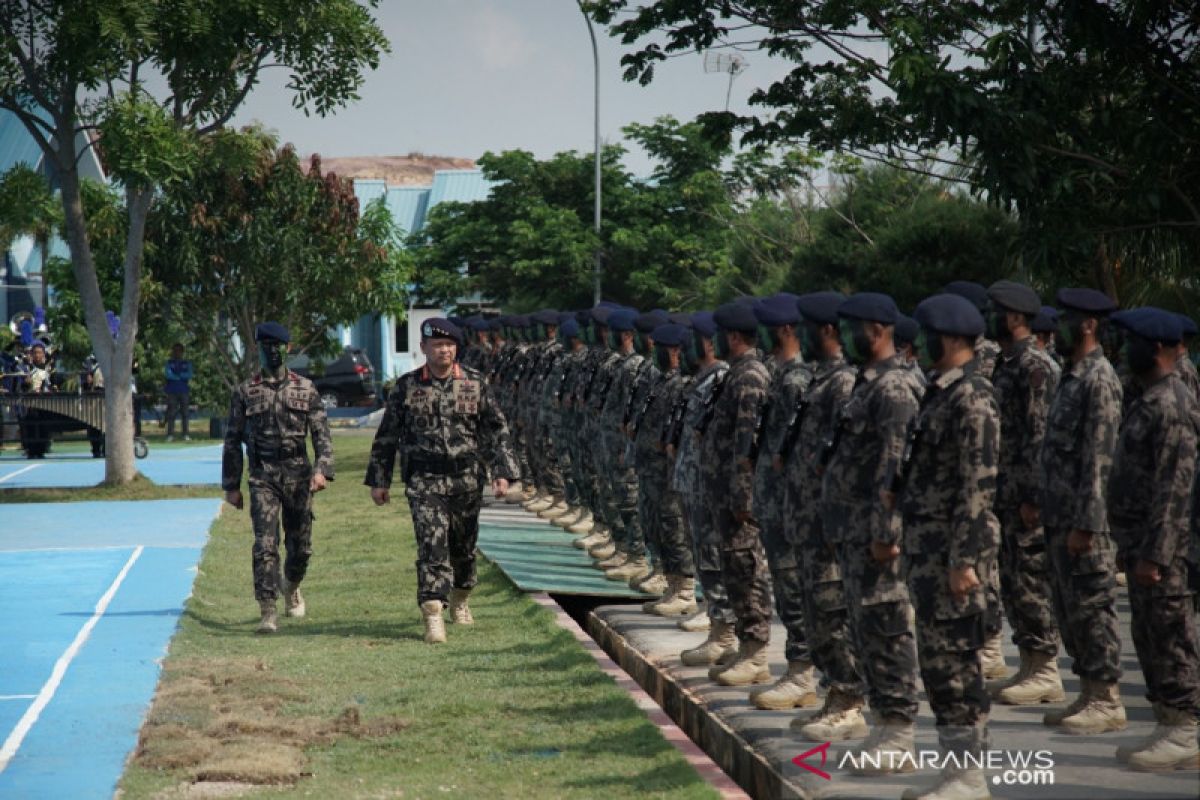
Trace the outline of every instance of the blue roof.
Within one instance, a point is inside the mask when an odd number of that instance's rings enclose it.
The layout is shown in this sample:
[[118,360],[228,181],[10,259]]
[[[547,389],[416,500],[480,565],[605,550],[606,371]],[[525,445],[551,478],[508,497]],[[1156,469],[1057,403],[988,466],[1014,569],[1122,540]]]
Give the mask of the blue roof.
[[485,180],[480,170],[446,170],[435,172],[432,186],[404,187],[387,187],[384,181],[375,179],[354,179],[354,190],[361,208],[376,199],[383,197],[394,220],[406,235],[419,231],[424,227],[429,210],[440,202],[470,202],[487,199],[494,182]]
[[36,170],[42,159],[42,153],[39,147],[19,119],[10,111],[0,109],[0,173],[6,172],[18,164],[23,163]]
[[423,187],[392,187],[387,190],[386,204],[396,223],[406,235],[420,230],[424,225],[430,193],[430,189]]
[[429,210],[442,202],[471,202],[486,199],[495,183],[484,178],[481,170],[446,170],[435,172],[434,181],[430,191]]

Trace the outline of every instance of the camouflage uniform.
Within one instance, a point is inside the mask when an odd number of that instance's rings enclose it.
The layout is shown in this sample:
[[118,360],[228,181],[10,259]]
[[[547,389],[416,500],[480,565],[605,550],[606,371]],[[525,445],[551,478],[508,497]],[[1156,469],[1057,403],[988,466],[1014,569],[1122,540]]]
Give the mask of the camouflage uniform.
[[683,504],[679,492],[672,488],[673,466],[665,451],[664,440],[668,418],[688,386],[688,380],[676,370],[662,376],[645,407],[632,423],[635,429],[635,456],[638,472],[641,477],[640,497],[644,499],[645,512],[642,519],[647,541],[655,541],[664,574],[694,577],[695,569],[692,550],[683,516]]
[[1187,352],[1176,361],[1176,371],[1185,387],[1196,400],[1200,402],[1200,375],[1197,370],[1196,366],[1189,357]]
[[[1009,351],[1001,356],[992,379],[1001,417],[1000,467],[996,495],[996,513],[1002,527],[1000,550],[1001,599],[1013,632],[1013,641],[1021,648],[1056,655],[1059,639],[1048,576],[1045,538],[1041,527],[1027,529],[1020,518],[1020,504],[1039,505],[1036,466],[1045,430],[1047,412],[1059,380],[1059,369],[1047,353],[1039,349],[1032,335],[1014,343]],[[998,629],[1000,615],[994,611],[993,618]]]
[[[918,646],[923,683],[937,721],[940,744],[946,752],[979,754],[987,749],[986,722],[991,703],[985,688],[979,652],[985,641],[988,578],[997,568],[1000,526],[993,513],[1000,443],[1000,417],[991,383],[977,372],[979,362],[973,361],[933,378],[909,435],[911,455],[899,501],[904,520],[903,563],[917,621]],[[973,566],[981,584],[961,599],[951,594],[948,582],[950,569]]]
[[[700,445],[700,465],[703,488],[711,504],[711,512],[721,547],[722,576],[736,620],[739,641],[769,642],[772,609],[768,570],[758,522],[753,515],[753,471],[740,465],[738,456],[750,451],[760,409],[765,400],[769,382],[768,373],[755,348],[730,361],[724,387],[714,406]],[[747,515],[743,521],[738,520],[737,515]]]
[[787,632],[785,656],[789,663],[808,661],[809,655],[804,633],[804,591],[793,527],[784,513],[786,484],[772,467],[774,455],[781,447],[792,412],[803,393],[812,382],[812,370],[797,356],[783,363],[776,362],[766,401],[760,413],[761,420],[754,480],[754,513],[760,524],[761,534],[771,578],[776,611]]
[[[1073,671],[1083,678],[1108,684],[1120,679],[1120,645],[1115,604],[1115,549],[1108,527],[1105,494],[1121,413],[1121,388],[1116,373],[1099,346],[1063,374],[1051,404],[1039,462],[1037,482],[1042,489],[1041,512],[1051,573],[1050,580],[1058,625],[1066,650],[1073,660]],[[1093,532],[1090,552],[1071,557],[1067,549],[1067,536],[1073,528]]]
[[[1200,648],[1192,599],[1197,566],[1189,555],[1189,518],[1197,458],[1196,404],[1176,371],[1148,387],[1130,409],[1123,422],[1108,483],[1108,515],[1119,550],[1119,561],[1127,573],[1132,618],[1131,629],[1138,660],[1145,675],[1148,700],[1200,717]],[[1158,564],[1162,581],[1147,588],[1135,580],[1134,569],[1139,558]]]
[[610,462],[606,440],[607,433],[602,423],[601,412],[613,388],[617,367],[622,357],[606,348],[598,347],[601,357],[594,373],[585,389],[583,410],[585,419],[583,430],[584,438],[579,444],[582,452],[588,453],[592,465],[591,476],[595,501],[592,514],[602,523],[608,526],[615,536],[620,526],[620,519],[613,516]]
[[582,367],[587,351],[564,350],[556,364],[554,373],[543,388],[542,403],[542,424],[548,437],[547,446],[551,449],[556,466],[561,475],[566,502],[572,507],[577,507],[583,503],[582,492],[577,481],[572,444],[571,410],[565,400],[571,386],[573,377]]
[[[226,492],[239,490],[243,468],[243,443],[249,462],[250,511],[254,531],[253,566],[255,599],[273,601],[278,597],[280,572],[279,557],[279,524],[282,519],[286,557],[282,575],[292,584],[299,584],[305,576],[311,554],[312,504],[310,482],[315,471],[332,481],[334,474],[332,443],[324,407],[312,381],[289,371],[284,381],[258,375],[238,386],[233,393],[224,442],[222,465],[222,487]],[[311,436],[316,463],[310,464],[305,444],[305,436]]]
[[661,566],[661,554],[659,520],[668,475],[665,455],[658,450],[658,436],[647,430],[647,436],[639,438],[642,420],[655,398],[659,388],[667,377],[647,358],[642,363],[631,393],[627,427],[628,437],[624,451],[626,462],[634,466],[638,489],[637,495],[639,522],[645,543],[656,565]]
[[900,544],[899,516],[883,507],[879,492],[887,488],[901,458],[908,423],[917,411],[922,388],[899,355],[861,369],[853,390],[831,434],[834,447],[823,478],[822,513],[826,536],[836,548],[850,614],[850,629],[868,690],[871,708],[880,716],[914,721],[917,709],[917,658],[912,609],[898,559],[880,565],[870,556],[871,541]]
[[397,453],[400,458],[417,544],[418,604],[435,599],[447,602],[451,588],[469,590],[476,584],[475,555],[482,487],[487,466],[495,478],[515,479],[519,473],[509,444],[506,422],[488,386],[477,371],[456,364],[451,375],[437,380],[426,366],[401,376],[392,391],[373,445],[364,484],[377,488],[390,488]]
[[645,556],[646,550],[638,513],[638,480],[634,466],[626,456],[627,438],[622,428],[627,421],[626,415],[637,376],[644,359],[639,354],[620,354],[612,369],[612,380],[603,399],[599,421],[602,447],[606,460],[605,468],[608,479],[607,507],[609,524],[613,527],[613,539],[619,550],[634,559]]
[[795,410],[797,434],[792,452],[782,452],[787,490],[784,517],[792,522],[788,528],[795,540],[795,548],[800,556],[804,626],[811,659],[823,675],[830,688],[854,696],[862,696],[866,690],[849,630],[846,595],[833,544],[825,535],[821,514],[821,481],[819,461],[823,438],[849,398],[855,381],[855,370],[840,355],[816,363],[812,384],[801,398],[801,406]]
[[979,365],[979,375],[991,380],[1001,355],[1001,349],[998,343],[990,339],[981,336],[977,338],[975,349],[975,358]]
[[588,437],[594,431],[593,416],[588,404],[588,391],[601,365],[610,354],[603,347],[591,346],[584,351],[580,367],[569,376],[563,395],[567,408],[568,442],[571,452],[571,467],[584,504],[596,516],[600,507],[598,491],[598,476],[596,460],[594,454],[594,441]]

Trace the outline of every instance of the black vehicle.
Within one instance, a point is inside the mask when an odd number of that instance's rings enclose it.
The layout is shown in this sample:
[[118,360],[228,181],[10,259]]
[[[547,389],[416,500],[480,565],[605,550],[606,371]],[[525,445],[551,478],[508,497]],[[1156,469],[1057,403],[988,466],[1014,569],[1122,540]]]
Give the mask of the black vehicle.
[[301,355],[289,360],[288,368],[312,380],[327,409],[343,406],[373,406],[376,402],[376,390],[375,371],[365,351],[361,349],[346,347],[338,358],[323,365],[313,363],[307,356]]

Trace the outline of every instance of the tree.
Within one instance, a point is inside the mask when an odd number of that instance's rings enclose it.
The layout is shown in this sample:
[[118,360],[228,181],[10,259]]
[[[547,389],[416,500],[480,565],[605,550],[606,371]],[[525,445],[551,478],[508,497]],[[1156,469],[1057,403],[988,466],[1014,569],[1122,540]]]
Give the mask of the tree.
[[[234,4],[212,0],[166,0],[150,3],[139,0],[18,0],[0,5],[0,106],[15,114],[40,147],[59,184],[73,271],[93,349],[106,378],[106,483],[126,482],[136,475],[132,449],[131,367],[138,330],[145,225],[156,192],[185,177],[193,169],[197,140],[220,130],[240,107],[266,67],[277,66],[289,70],[294,106],[323,115],[356,97],[366,69],[375,67],[388,44],[369,13],[378,0],[251,0]],[[115,339],[108,331],[102,294],[89,238],[78,160],[83,147],[98,146],[110,175],[124,188],[128,226],[122,269],[121,327]],[[166,88],[162,97],[152,96],[146,76],[161,75]]]
[[26,235],[31,237],[38,250],[42,267],[42,284],[41,305],[45,307],[47,299],[49,248],[50,240],[60,226],[62,211],[44,177],[27,165],[19,164],[0,176],[0,242],[6,247],[15,237]]

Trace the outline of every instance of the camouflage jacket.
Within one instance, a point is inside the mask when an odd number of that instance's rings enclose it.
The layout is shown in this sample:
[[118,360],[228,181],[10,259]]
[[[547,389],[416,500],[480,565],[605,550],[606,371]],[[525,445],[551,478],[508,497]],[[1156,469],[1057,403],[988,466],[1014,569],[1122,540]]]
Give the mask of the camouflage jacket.
[[586,388],[585,403],[596,423],[599,424],[602,410],[606,403],[616,382],[618,366],[624,357],[610,350],[604,350],[604,356],[600,359],[593,376]]
[[724,361],[716,361],[703,369],[695,376],[687,390],[683,424],[676,455],[673,488],[683,494],[693,496],[703,492],[700,469],[700,438],[698,427],[705,413],[713,393],[718,386],[722,387],[729,367]]
[[[840,356],[820,361],[815,366],[812,383],[800,398],[800,405],[792,412],[799,415],[795,422],[799,427],[792,452],[779,452],[785,464],[786,480],[797,501],[803,507],[818,503],[821,497],[821,482],[819,463],[824,438],[842,411],[852,392],[857,371]],[[780,443],[781,447],[787,447],[787,441]]]
[[998,362],[1001,355],[1001,349],[998,343],[990,339],[981,336],[977,338],[975,349],[975,358],[979,365],[979,375],[991,380]]
[[782,502],[784,490],[784,479],[772,467],[774,456],[782,447],[794,411],[813,380],[813,370],[798,356],[776,365],[758,421],[757,451],[755,465],[755,496],[758,503],[772,499]]
[[916,413],[924,388],[899,354],[861,369],[851,394],[829,435],[834,448],[824,474],[822,502],[854,506],[868,513],[867,530],[860,532],[874,541],[898,543],[900,535],[898,515],[884,507],[880,493],[888,488],[899,467],[909,423]]
[[264,463],[275,463],[307,472],[306,437],[311,436],[315,458],[313,469],[329,479],[334,477],[332,442],[325,410],[318,393],[310,380],[288,370],[286,379],[281,381],[265,379],[259,374],[237,386],[232,396],[224,443],[222,463],[222,488],[226,491],[237,490],[240,486],[243,469],[243,444],[250,461],[251,476],[261,470]]
[[1169,566],[1174,559],[1189,557],[1189,525],[1197,456],[1196,403],[1176,371],[1146,388],[1133,404],[1121,425],[1108,484],[1107,503],[1108,517],[1120,550],[1163,566]]
[[602,363],[606,360],[609,353],[603,348],[596,346],[588,346],[582,353],[580,365],[568,375],[565,383],[563,396],[564,404],[574,411],[581,412],[586,408],[589,389]]
[[948,553],[950,567],[975,566],[982,557],[994,556],[999,546],[999,523],[992,510],[995,499],[1001,422],[992,384],[978,372],[979,362],[974,359],[963,366],[932,377],[918,414],[910,424],[907,445],[909,456],[899,503],[905,521],[904,550],[914,553]]
[[1037,483],[1041,488],[1041,519],[1046,526],[1097,532],[1108,532],[1105,494],[1121,416],[1122,392],[1116,373],[1100,347],[1099,346],[1062,375],[1050,408],[1038,464]]
[[1045,432],[1050,402],[1058,385],[1059,371],[1049,355],[1036,346],[1034,337],[1030,336],[1013,344],[1012,348],[1000,357],[992,378],[996,399],[1001,416],[1000,466],[997,493],[998,508],[1012,509],[1024,502],[1037,506],[1039,500],[1039,487],[1037,481],[1037,462]]
[[712,408],[712,415],[701,441],[700,460],[703,488],[712,498],[725,500],[733,513],[753,513],[753,467],[745,465],[744,454],[750,452],[760,410],[766,399],[769,382],[768,372],[756,349],[752,349],[730,360],[724,387]]
[[649,393],[645,407],[641,410],[632,424],[635,436],[635,457],[639,470],[646,464],[662,465],[666,463],[667,457],[663,443],[664,430],[677,403],[687,386],[688,380],[677,369],[665,374],[656,369],[659,380]]
[[655,390],[664,378],[663,374],[653,362],[653,357],[644,357],[642,362],[634,379],[625,416],[631,438],[636,429],[640,417],[645,410]]
[[543,405],[543,414],[552,428],[561,428],[565,423],[566,417],[571,409],[568,401],[579,372],[584,369],[588,352],[586,348],[576,350],[564,348],[559,355],[555,367],[555,373],[544,388],[542,401]]
[[371,487],[387,488],[391,486],[393,466],[399,453],[407,487],[413,491],[440,494],[453,494],[478,491],[484,468],[489,466],[495,478],[517,479],[519,472],[510,446],[505,418],[496,403],[490,388],[477,371],[456,364],[451,375],[439,380],[425,367],[407,373],[398,379],[390,394],[372,449],[364,483]]
[[480,371],[486,373],[482,368],[486,359],[486,352],[482,346],[477,343],[472,343],[466,347],[459,360],[464,365]]
[[618,354],[618,360],[613,364],[611,381],[609,385],[600,410],[600,421],[601,431],[606,435],[620,435],[620,429],[627,420],[625,415],[628,408],[636,380],[644,361],[643,357],[635,353]]
[[1186,389],[1191,393],[1193,397],[1200,401],[1200,375],[1195,364],[1185,352],[1178,360],[1176,364],[1176,370]]

